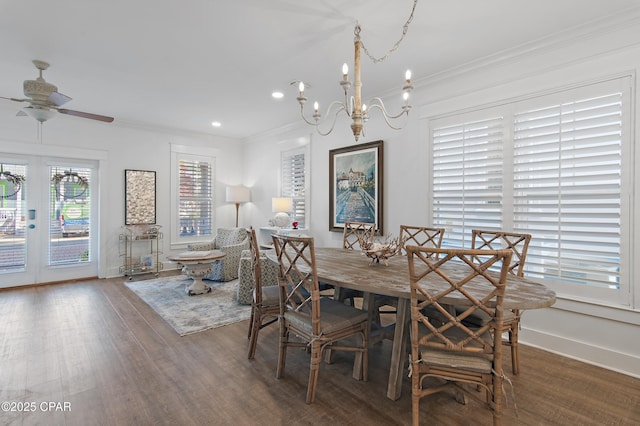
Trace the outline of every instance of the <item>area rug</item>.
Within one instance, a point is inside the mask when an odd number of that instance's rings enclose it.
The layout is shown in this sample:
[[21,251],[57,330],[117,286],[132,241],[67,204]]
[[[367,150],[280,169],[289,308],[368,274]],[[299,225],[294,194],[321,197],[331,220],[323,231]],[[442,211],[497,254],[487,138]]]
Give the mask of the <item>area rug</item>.
[[251,307],[247,305],[241,305],[237,303],[237,280],[226,282],[207,282],[213,288],[210,293],[200,295],[190,296],[185,292],[185,286],[191,282],[191,278],[180,275],[172,276],[134,282],[125,282],[125,285],[135,293],[153,309],[182,336],[241,321],[249,318]]

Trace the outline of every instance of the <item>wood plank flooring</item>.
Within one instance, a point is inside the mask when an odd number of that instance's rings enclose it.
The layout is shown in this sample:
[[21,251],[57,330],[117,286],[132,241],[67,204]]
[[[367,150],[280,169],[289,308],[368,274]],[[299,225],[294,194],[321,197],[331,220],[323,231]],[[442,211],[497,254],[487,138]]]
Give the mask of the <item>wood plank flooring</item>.
[[[284,379],[274,379],[277,356],[277,325],[264,329],[260,335],[255,361],[246,360],[248,321],[181,337],[160,317],[124,285],[124,278],[93,280],[0,291],[0,402],[10,402],[17,411],[0,411],[0,425],[401,425],[411,424],[410,382],[405,378],[402,398],[396,402],[385,398],[390,341],[371,348],[369,382],[358,382],[351,378],[352,354],[336,353],[334,364],[321,366],[316,402],[309,406],[305,402],[309,358],[305,351],[289,351]],[[522,345],[521,350],[521,375],[512,377],[517,413],[508,387],[509,399],[503,416],[505,425],[640,425],[640,380]],[[492,420],[488,411],[471,400],[466,406],[458,404],[450,394],[437,394],[421,400],[421,423],[439,425],[490,425]],[[505,351],[506,374],[511,376],[509,351]],[[49,408],[48,402],[61,403],[58,407]]]

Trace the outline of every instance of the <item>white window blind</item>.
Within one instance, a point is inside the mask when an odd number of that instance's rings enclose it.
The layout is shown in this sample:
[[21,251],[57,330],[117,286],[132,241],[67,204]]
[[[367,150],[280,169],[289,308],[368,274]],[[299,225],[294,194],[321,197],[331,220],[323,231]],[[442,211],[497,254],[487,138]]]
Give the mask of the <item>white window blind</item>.
[[446,232],[443,244],[456,247],[470,247],[471,230],[499,227],[502,219],[503,160],[502,156],[503,122],[502,117],[495,117],[490,119],[437,128],[433,130],[433,226],[446,228]]
[[614,93],[609,95],[583,99],[515,113],[514,145],[514,228],[534,235],[527,257],[526,269],[530,274],[604,287],[619,288],[620,266],[622,131],[622,93]]
[[560,295],[629,305],[631,276],[628,265],[632,240],[625,235],[631,235],[633,212],[626,195],[632,193],[633,171],[631,155],[630,118],[631,78],[623,77],[504,103],[500,105],[432,121],[433,225],[446,228],[443,245],[468,247],[472,229],[501,230],[528,233],[532,235],[525,266],[525,275],[543,278]]
[[283,197],[291,197],[293,201],[293,212],[290,214],[291,220],[299,222],[299,227],[305,228],[306,216],[306,183],[305,150],[284,151],[281,156],[281,174],[282,178],[281,187],[281,192]]
[[191,237],[212,236],[213,207],[213,191],[212,186],[213,164],[209,161],[194,158],[180,157],[178,161],[178,200],[178,231],[180,237]]

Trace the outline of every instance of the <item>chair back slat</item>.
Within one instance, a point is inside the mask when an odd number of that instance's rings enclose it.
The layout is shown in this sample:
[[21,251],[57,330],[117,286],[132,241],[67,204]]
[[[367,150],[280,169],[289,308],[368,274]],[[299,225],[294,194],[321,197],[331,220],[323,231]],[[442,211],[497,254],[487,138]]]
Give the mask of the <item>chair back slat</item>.
[[[445,249],[411,246],[407,246],[411,292],[412,343],[434,349],[472,353],[482,353],[492,357],[500,348],[500,333],[494,333],[494,340],[486,340],[487,333],[499,328],[503,317],[502,306],[504,298],[508,268],[512,255],[510,250]],[[479,328],[466,325],[463,320],[470,315],[479,310],[490,316],[491,320]],[[467,302],[461,304],[467,309],[457,313],[451,311],[449,302],[442,299],[454,297]],[[435,309],[445,317],[444,321],[430,321],[425,312]],[[471,283],[477,284],[481,281],[486,282],[486,290],[479,295],[476,284],[474,291],[469,291],[467,285]],[[488,268],[499,268],[499,274],[491,273]],[[421,285],[422,280],[430,281],[429,287]],[[456,272],[451,274],[453,261],[456,265]],[[427,332],[418,333],[419,325]],[[441,283],[434,292],[434,283]],[[464,273],[460,273],[460,266],[464,267]]]
[[257,240],[255,229],[251,226],[247,231],[249,238],[249,247],[251,255],[251,265],[252,275],[255,291],[254,299],[256,304],[262,304],[262,276],[259,246]]
[[524,275],[524,268],[529,244],[531,239],[531,235],[527,234],[499,231],[482,230],[474,229],[472,232],[472,248],[477,249],[487,249],[491,250],[508,249],[514,253],[509,268],[509,272],[520,277]]
[[445,230],[444,228],[422,227],[416,226],[400,225],[399,241],[401,245],[400,252],[403,256],[407,254],[405,247],[405,245],[415,245],[421,247],[431,247],[440,248],[441,246]]
[[320,333],[320,298],[315,259],[314,242],[312,237],[296,237],[275,234],[272,236],[280,270],[280,287],[281,315],[284,315],[287,310],[310,319],[312,323],[314,333]]
[[361,241],[370,241],[374,237],[376,230],[376,225],[372,223],[354,222],[345,222],[343,233],[343,248],[348,249],[361,249]]

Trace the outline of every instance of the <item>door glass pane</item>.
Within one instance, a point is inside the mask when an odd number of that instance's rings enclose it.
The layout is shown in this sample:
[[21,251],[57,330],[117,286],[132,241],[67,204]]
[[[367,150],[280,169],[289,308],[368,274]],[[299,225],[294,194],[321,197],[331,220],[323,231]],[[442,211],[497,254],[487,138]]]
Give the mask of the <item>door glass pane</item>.
[[50,232],[49,251],[49,265],[58,265],[85,262],[89,262],[91,258],[89,238],[91,210],[90,185],[91,169],[87,168],[55,166],[50,166],[50,201],[49,228]]
[[23,165],[10,164],[2,163],[0,170],[0,271],[14,272],[25,268],[26,260],[25,225],[25,212],[24,183],[26,179],[27,168]]

